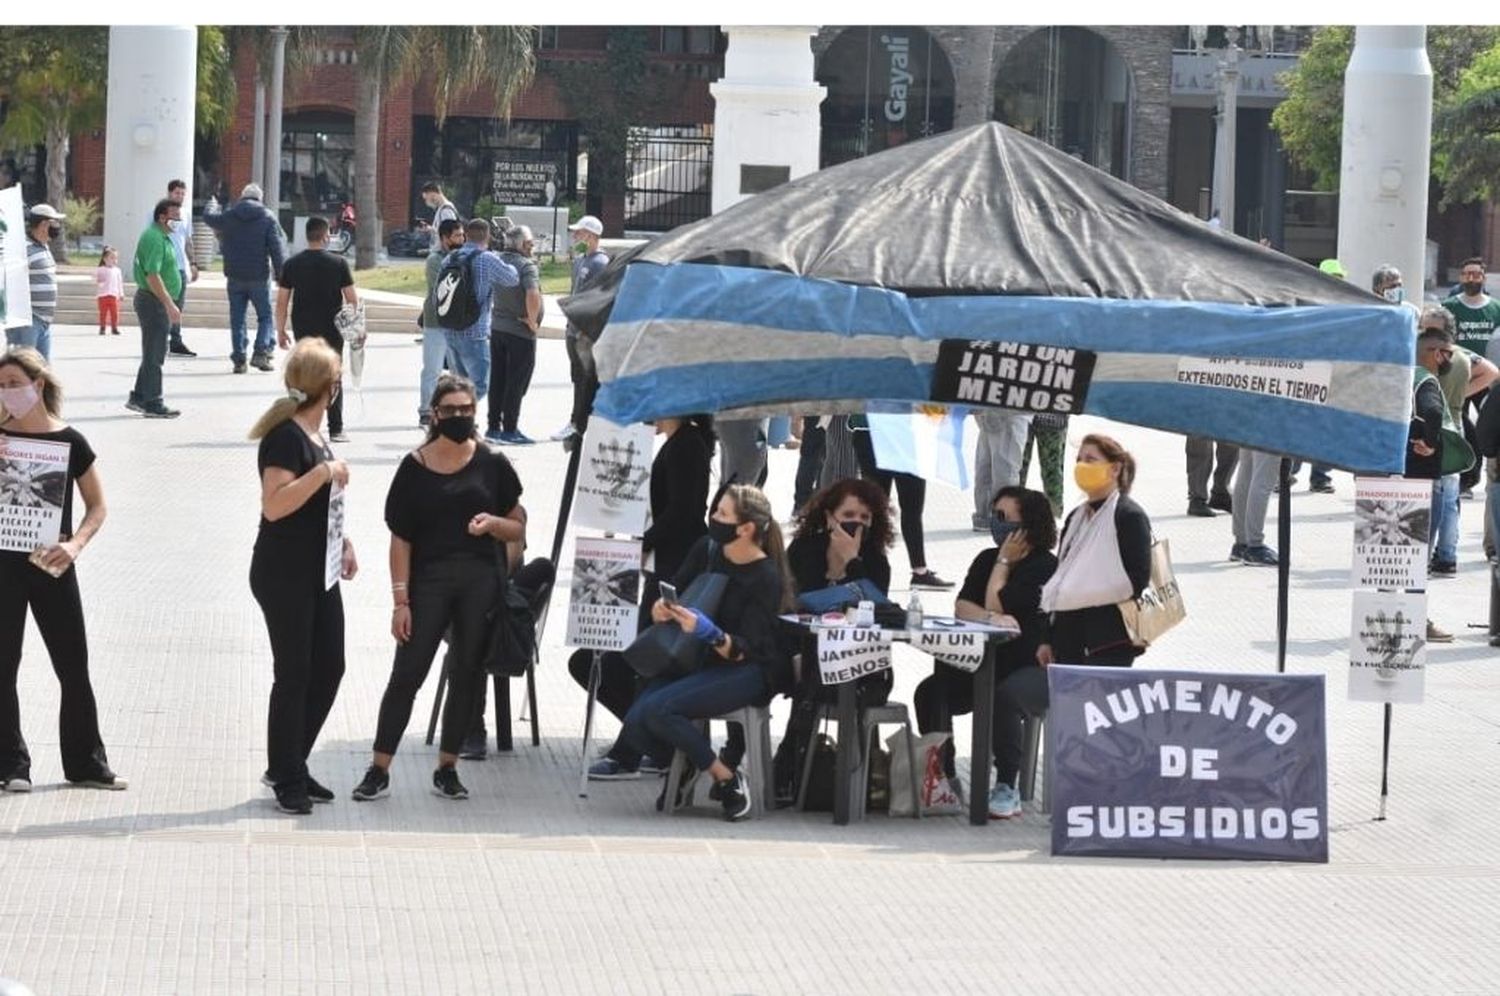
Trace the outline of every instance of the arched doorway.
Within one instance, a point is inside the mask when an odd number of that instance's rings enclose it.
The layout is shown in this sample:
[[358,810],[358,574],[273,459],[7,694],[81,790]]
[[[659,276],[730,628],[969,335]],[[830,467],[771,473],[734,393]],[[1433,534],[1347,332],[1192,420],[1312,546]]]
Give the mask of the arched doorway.
[[829,90],[821,108],[821,167],[830,166],[899,145],[907,141],[953,129],[955,78],[948,58],[932,35],[918,27],[886,27],[849,28],[839,35],[818,62],[816,79]]
[[284,115],[281,140],[281,195],[283,206],[294,215],[320,215],[336,217],[343,204],[353,200],[353,114],[337,111],[305,110]]
[[1133,100],[1133,86],[1129,67],[1115,46],[1097,33],[1078,27],[1048,27],[1031,34],[1016,44],[1004,58],[996,79],[993,118],[1037,138],[1121,179],[1130,179],[1130,123]]

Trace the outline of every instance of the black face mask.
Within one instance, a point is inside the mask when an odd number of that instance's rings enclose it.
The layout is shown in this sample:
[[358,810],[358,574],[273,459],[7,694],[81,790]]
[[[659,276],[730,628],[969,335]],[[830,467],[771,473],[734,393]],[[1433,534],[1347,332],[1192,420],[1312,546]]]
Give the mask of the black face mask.
[[436,424],[438,434],[456,443],[465,441],[473,436],[475,429],[475,418],[471,416],[455,416],[438,420]]
[[1482,281],[1463,281],[1461,285],[1463,292],[1470,296],[1476,296],[1482,292],[1484,285]]
[[851,537],[856,536],[863,523],[856,520],[847,520],[839,522],[839,527],[847,534]]
[[1451,360],[1443,360],[1438,365],[1437,372],[1439,376],[1445,376],[1451,372],[1453,364]]
[[59,225],[49,225],[47,230],[49,238],[53,240],[58,239],[62,233],[62,227]]
[[711,539],[722,546],[733,542],[737,537],[738,523],[729,523],[710,518],[708,525],[708,534]]

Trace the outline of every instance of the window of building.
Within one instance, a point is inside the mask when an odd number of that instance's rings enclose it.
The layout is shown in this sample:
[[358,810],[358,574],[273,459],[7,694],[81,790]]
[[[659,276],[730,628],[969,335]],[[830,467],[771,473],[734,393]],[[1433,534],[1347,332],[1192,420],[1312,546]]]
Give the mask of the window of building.
[[352,115],[328,112],[290,114],[284,118],[281,148],[281,208],[296,214],[325,214],[338,211],[344,203],[353,201],[353,170],[354,152]]
[[542,26],[537,29],[537,41],[536,46],[539,51],[554,51],[558,49],[559,31],[558,26]]
[[955,82],[950,62],[937,41],[922,28],[868,27],[845,29],[819,60],[815,78],[829,90],[821,106],[821,166],[826,167],[953,129]]
[[528,161],[556,164],[557,182],[552,186],[555,204],[577,198],[578,127],[574,121],[505,120],[451,115],[439,129],[433,116],[413,117],[411,200],[411,218],[430,218],[431,212],[421,200],[421,186],[430,181],[437,181],[464,217],[473,214],[480,199],[494,199],[496,165]]
[[712,55],[716,53],[718,29],[712,26],[699,27],[669,26],[661,28],[660,51],[667,54]]

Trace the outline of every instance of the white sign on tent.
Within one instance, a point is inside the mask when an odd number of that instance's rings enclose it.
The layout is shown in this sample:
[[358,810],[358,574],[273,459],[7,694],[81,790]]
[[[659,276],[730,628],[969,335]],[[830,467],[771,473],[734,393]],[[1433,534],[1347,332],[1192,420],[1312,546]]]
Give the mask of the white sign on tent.
[[24,212],[21,187],[17,185],[0,191],[0,276],[0,327],[9,328],[29,326],[32,322]]
[[596,415],[591,418],[582,446],[573,512],[573,526],[618,534],[639,536],[644,534],[649,503],[649,483],[653,452],[653,427],[645,424],[619,426]]

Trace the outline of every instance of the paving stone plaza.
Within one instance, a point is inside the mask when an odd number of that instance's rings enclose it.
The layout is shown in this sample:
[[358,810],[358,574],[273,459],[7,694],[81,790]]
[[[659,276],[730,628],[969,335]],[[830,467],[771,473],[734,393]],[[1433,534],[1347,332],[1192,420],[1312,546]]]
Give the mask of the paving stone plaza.
[[[1049,857],[1048,818],[1029,804],[1022,819],[973,828],[957,817],[916,821],[878,816],[839,828],[824,814],[777,811],[728,825],[710,805],[669,817],[654,811],[655,781],[616,782],[576,795],[584,695],[565,674],[566,550],[539,672],[540,748],[517,726],[515,752],[461,765],[472,798],[457,805],[434,797],[427,786],[436,750],[421,743],[435,680],[430,676],[393,769],[391,798],[359,805],[347,797],[365,767],[392,654],[383,499],[399,458],[419,440],[413,417],[420,350],[409,335],[372,337],[361,391],[346,386],[352,534],[363,569],[344,589],[349,669],[310,769],[340,797],[307,817],[279,815],[261,784],[271,653],[247,580],[259,496],[248,426],[280,388],[278,374],[230,375],[226,333],[192,328],[193,296],[220,293],[204,286],[189,293],[187,339],[200,358],[167,361],[166,396],[182,418],[148,422],[121,409],[139,357],[136,334],[99,338],[92,328],[58,327],[53,353],[67,392],[65,415],[97,449],[110,518],[79,564],[103,734],[126,793],[65,789],[56,750],[57,688],[35,629],[29,629],[19,688],[37,791],[0,799],[0,972],[44,995],[118,993],[858,993],[873,992],[1500,993],[1500,950],[1492,936],[1500,889],[1494,827],[1500,682],[1484,633],[1487,591],[1475,507],[1466,503],[1459,578],[1432,583],[1430,615],[1458,638],[1432,650],[1425,705],[1395,709],[1389,820],[1377,824],[1381,709],[1346,701],[1352,482],[1338,474],[1336,495],[1295,494],[1290,671],[1327,675],[1331,859],[1328,865],[1061,859]],[[1133,449],[1143,469],[1135,492],[1173,548],[1191,617],[1138,664],[1253,673],[1274,670],[1274,570],[1227,564],[1229,521],[1186,518],[1181,437],[1080,418],[1071,437],[1105,426]],[[957,578],[988,539],[970,530],[968,495],[935,483],[928,493],[929,564]],[[508,449],[524,483],[534,556],[550,544],[566,462],[559,445]],[[565,421],[570,391],[562,342],[544,341],[521,429],[542,438]],[[788,511],[796,453],[774,451],[768,489],[780,517]],[[928,660],[899,647],[895,700],[908,702]],[[908,576],[899,543],[892,555],[898,585]],[[778,735],[788,704],[774,704]],[[601,709],[601,736],[617,728]]]

